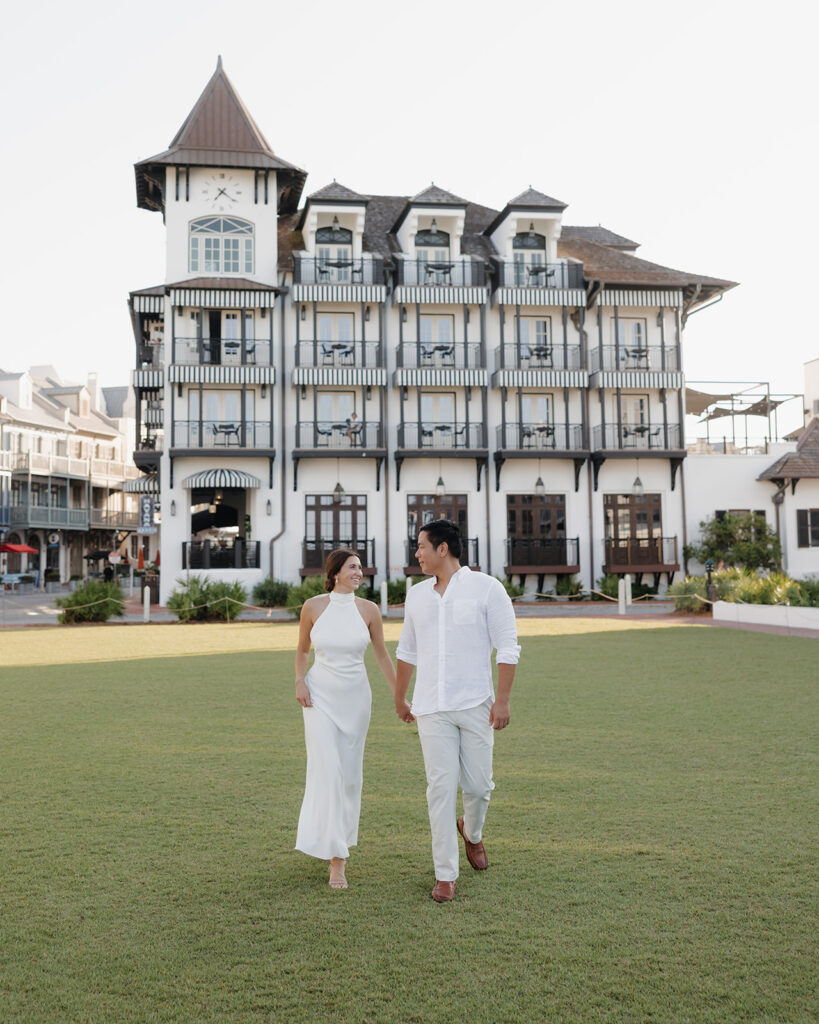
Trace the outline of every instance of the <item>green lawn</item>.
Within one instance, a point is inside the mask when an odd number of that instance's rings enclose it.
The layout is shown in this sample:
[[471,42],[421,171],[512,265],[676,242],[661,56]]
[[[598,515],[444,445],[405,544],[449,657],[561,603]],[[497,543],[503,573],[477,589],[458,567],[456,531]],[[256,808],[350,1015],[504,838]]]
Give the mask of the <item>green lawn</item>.
[[[398,723],[374,665],[374,716],[367,747],[361,841],[349,864],[350,890],[330,892],[324,865],[292,851],[305,769],[300,712],[292,694],[292,653],[242,654],[0,670],[0,1019],[3,1024],[117,1024],[121,1022],[425,1024],[527,1022],[808,1022],[819,1016],[816,992],[817,641],[724,630],[682,628],[525,639],[510,728],[496,742],[496,788],[485,835],[491,867],[478,875],[464,861],[455,904],[438,906],[428,898],[433,880],[421,758],[415,729]],[[32,633],[32,643],[59,643],[59,632]]]

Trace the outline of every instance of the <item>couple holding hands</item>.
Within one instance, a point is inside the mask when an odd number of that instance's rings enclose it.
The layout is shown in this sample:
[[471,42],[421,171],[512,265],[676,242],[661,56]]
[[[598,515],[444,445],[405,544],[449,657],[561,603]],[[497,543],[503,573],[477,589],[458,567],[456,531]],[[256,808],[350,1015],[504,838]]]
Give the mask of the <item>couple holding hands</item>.
[[[419,531],[416,554],[422,572],[429,578],[409,590],[395,669],[384,644],[382,620],[376,604],[354,596],[364,577],[358,554],[345,548],[334,551],[327,560],[325,586],[328,594],[314,597],[303,604],[296,661],[296,697],[303,709],[307,762],[306,788],[298,825],[296,850],[330,862],[329,887],[345,890],[348,849],[357,843],[363,775],[363,752],[370,718],[371,694],[363,660],[368,643],[373,642],[376,660],[393,693],[398,717],[406,723],[416,721],[424,759],[436,883],[430,895],[438,903],[453,901],[459,863],[458,832],[464,840],[468,860],[476,871],[489,866],[481,836],[492,790],[492,755],[495,730],[506,728],[510,719],[510,692],[520,652],[513,606],[502,584],[493,577],[460,566],[461,540],[456,524],[444,519],[426,523]],[[497,650],[498,692],[494,696],[490,659],[492,647]],[[455,817],[458,785],[463,791],[463,817]],[[413,670],[417,672],[411,705],[406,697]],[[314,664],[307,671],[311,644],[315,650]]]

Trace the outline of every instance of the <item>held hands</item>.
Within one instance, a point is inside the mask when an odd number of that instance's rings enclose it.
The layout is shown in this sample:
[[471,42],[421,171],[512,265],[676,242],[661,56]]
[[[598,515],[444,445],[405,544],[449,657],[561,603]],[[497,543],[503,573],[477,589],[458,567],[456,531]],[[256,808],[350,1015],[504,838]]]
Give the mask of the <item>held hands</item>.
[[312,707],[312,703],[309,690],[303,678],[296,681],[296,698],[301,707],[308,708]]
[[494,703],[491,709],[489,719],[489,723],[492,728],[496,730],[500,730],[506,727],[510,721],[510,706],[508,701],[502,701],[498,698]]
[[407,723],[415,722],[415,717],[411,711],[411,705],[405,698],[400,701],[396,701],[395,707],[398,717],[403,721]]

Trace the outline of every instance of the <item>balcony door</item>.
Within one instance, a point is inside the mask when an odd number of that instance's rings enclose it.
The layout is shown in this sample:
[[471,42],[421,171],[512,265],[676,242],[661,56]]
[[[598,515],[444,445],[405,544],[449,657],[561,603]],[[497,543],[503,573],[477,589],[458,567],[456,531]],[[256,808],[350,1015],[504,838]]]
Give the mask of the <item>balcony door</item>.
[[528,232],[521,232],[514,236],[513,243],[514,278],[515,286],[520,287],[543,285],[547,283],[545,278],[546,266],[546,241],[545,236],[534,231],[533,225]]
[[345,547],[358,552],[363,565],[367,566],[367,495],[344,494],[337,498],[334,494],[305,495],[305,536],[303,558],[304,569],[323,569],[327,557],[334,548]]
[[509,543],[509,563],[515,565],[567,565],[566,548],[566,510],[565,495],[559,494],[534,495],[530,494],[509,494],[507,498],[507,535]]
[[411,546],[417,543],[417,534],[420,527],[433,520],[445,518],[455,522],[464,541],[468,538],[467,494],[410,494],[407,499],[408,521],[408,536]]
[[662,559],[662,527],[661,494],[646,494],[639,496],[628,494],[609,494],[604,496],[606,559],[608,565],[628,565],[661,563]]
[[346,283],[351,281],[352,257],[352,232],[348,229],[340,228],[336,217],[332,225],[319,228],[316,233],[317,273],[318,283]]
[[[211,389],[201,392],[201,438],[200,434],[200,391],[192,390],[189,394],[189,420],[188,427],[189,443],[194,446],[240,446],[242,442],[242,392],[235,390],[219,390]],[[246,425],[254,422],[254,392],[248,390],[245,394],[244,409],[244,420]]]

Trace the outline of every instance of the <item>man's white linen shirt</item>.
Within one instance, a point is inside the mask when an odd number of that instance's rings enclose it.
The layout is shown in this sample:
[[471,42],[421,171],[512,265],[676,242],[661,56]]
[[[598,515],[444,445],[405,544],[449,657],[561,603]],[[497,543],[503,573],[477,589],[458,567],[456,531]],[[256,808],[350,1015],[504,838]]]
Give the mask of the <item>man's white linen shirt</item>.
[[494,696],[492,683],[491,650],[496,648],[496,663],[517,664],[520,654],[513,606],[502,584],[494,577],[462,567],[451,578],[442,597],[434,588],[436,580],[432,577],[412,587],[407,596],[404,622],[396,658],[416,666],[416,677],[411,711],[416,715],[469,709]]

